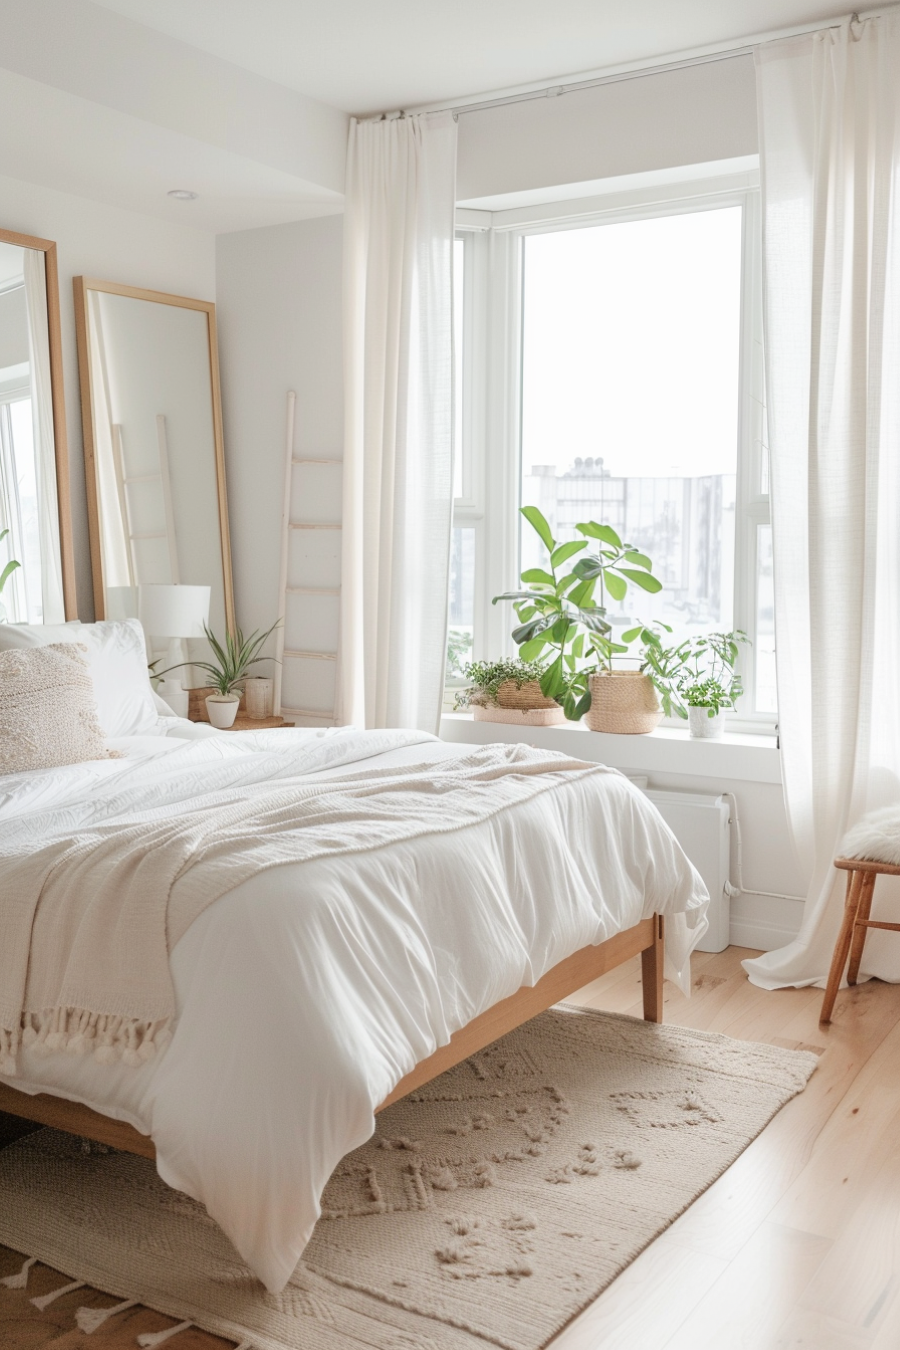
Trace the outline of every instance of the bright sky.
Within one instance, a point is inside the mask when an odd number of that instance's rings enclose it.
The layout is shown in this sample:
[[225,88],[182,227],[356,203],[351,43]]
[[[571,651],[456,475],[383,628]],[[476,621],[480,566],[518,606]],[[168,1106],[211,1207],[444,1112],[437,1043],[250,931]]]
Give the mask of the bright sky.
[[529,236],[525,244],[523,427],[523,470],[526,475],[533,464],[554,464],[563,472],[577,456],[602,456],[612,475],[655,476],[734,473],[736,462],[740,308],[741,208],[733,207]]

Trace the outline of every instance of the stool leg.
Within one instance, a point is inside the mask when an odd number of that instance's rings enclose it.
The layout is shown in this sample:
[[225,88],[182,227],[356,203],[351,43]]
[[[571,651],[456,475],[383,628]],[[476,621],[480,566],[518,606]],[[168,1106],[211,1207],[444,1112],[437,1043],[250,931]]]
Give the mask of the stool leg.
[[869,919],[877,874],[873,872],[866,872],[860,891],[851,942],[849,963],[847,975],[848,984],[852,986],[856,985],[864,946],[868,930],[862,924]]
[[850,871],[848,877],[843,920],[834,951],[820,1017],[820,1023],[830,1023],[835,1000],[849,953],[864,874],[858,871]]

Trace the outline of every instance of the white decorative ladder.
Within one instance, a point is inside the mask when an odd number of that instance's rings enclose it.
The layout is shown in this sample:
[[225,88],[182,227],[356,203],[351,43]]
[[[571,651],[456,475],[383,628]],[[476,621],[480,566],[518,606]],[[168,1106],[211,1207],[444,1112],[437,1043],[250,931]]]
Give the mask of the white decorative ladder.
[[[178,584],[180,580],[169,464],[166,419],[164,414],[157,414],[156,419],[159,466],[157,473],[130,475],[126,472],[121,423],[111,423],[111,442],[118,500],[124,533],[128,542],[128,560],[130,584],[133,588],[139,581],[135,544],[143,540],[166,539],[170,569],[169,583]],[[128,490],[131,485],[159,484],[162,497],[165,529],[156,531],[134,531],[133,516]]]
[[[307,584],[300,568],[292,567],[292,543],[301,531],[341,531],[341,521],[295,520],[291,518],[295,479],[306,468],[321,466],[341,472],[342,461],[322,458],[299,458],[294,456],[295,393],[291,390],[287,396],[287,419],[285,445],[278,617],[281,621],[276,633],[276,654],[274,702],[274,715],[313,720],[317,724],[334,724],[338,655],[336,637],[333,650],[313,650],[292,622],[290,596],[332,600],[336,613],[333,631],[337,633],[341,588],[336,577],[333,585]],[[332,693],[328,706],[308,706],[316,702],[315,698],[303,697],[295,700],[300,706],[290,706],[284,702],[283,692],[285,663],[295,663],[291,678],[292,692],[302,685],[302,663],[331,662],[333,672]]]

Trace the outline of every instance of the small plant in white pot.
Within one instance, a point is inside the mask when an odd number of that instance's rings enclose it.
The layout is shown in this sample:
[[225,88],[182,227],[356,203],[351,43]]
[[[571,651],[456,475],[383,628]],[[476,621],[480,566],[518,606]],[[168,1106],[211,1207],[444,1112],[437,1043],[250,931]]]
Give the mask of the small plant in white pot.
[[[240,703],[240,685],[246,680],[250,666],[261,661],[274,659],[259,654],[263,645],[278,625],[278,621],[261,634],[257,630],[245,638],[240,628],[226,634],[224,643],[220,642],[210,628],[204,623],[204,633],[213,653],[214,661],[194,660],[188,663],[205,672],[215,692],[207,696],[205,702],[210,722],[216,729],[227,729],[234,725]],[[168,669],[159,675],[169,674]]]
[[719,738],[723,732],[725,711],[733,709],[743,692],[740,673],[736,670],[740,645],[750,643],[747,635],[739,629],[726,633],[712,633],[690,638],[672,648],[648,647],[644,652],[647,672],[659,694],[665,716],[677,715],[689,721],[691,736],[699,738]]

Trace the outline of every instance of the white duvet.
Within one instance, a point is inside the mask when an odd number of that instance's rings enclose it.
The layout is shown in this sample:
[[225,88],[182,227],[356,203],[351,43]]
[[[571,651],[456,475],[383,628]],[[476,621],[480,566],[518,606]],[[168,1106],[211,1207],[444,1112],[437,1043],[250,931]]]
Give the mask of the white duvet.
[[[167,1053],[137,1069],[58,1054],[45,1059],[23,1050],[19,1077],[3,1080],[22,1090],[52,1092],[125,1120],[154,1139],[161,1178],[203,1202],[250,1266],[273,1292],[284,1287],[313,1229],[323,1187],[339,1159],[372,1135],[375,1110],[401,1078],[475,1016],[585,945],[600,942],[657,911],[667,914],[667,973],[684,987],[689,953],[706,929],[704,886],[653,806],[625,778],[613,773],[577,779],[454,834],[427,835],[348,857],[331,857],[274,868],[242,883],[203,912],[170,954],[179,1021]],[[0,778],[0,825],[49,811],[56,829],[97,822],[134,787],[158,786],[159,800],[180,810],[220,762],[295,747],[298,773],[337,774],[375,765],[423,764],[464,751],[426,736],[411,745],[409,733],[284,731],[220,735],[176,721],[160,724],[167,734],[112,742],[125,758]]]

